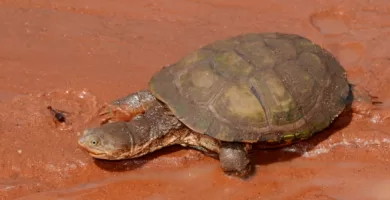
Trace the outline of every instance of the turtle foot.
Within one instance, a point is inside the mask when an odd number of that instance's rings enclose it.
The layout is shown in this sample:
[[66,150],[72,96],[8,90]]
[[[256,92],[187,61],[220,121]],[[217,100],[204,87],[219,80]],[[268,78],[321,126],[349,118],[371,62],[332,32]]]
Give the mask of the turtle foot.
[[230,176],[234,176],[242,179],[246,179],[250,177],[254,174],[254,167],[251,163],[246,149],[245,144],[237,143],[223,143],[221,149],[219,156],[220,164],[221,162],[221,167],[225,174],[229,175]]
[[101,126],[102,124],[115,122],[122,121],[130,121],[136,116],[145,112],[144,111],[143,109],[134,109],[130,107],[124,108],[122,107],[124,106],[108,104],[106,103],[98,110],[97,115],[97,116],[101,118],[100,122]]
[[103,124],[111,122],[120,121],[130,121],[136,116],[143,113],[158,100],[154,97],[149,91],[145,90],[144,91],[140,91],[133,93],[121,98],[116,100],[111,103],[105,103],[98,111],[97,116],[102,118],[100,124]]
[[368,91],[360,87],[355,86],[351,84],[352,100],[351,108],[353,113],[365,116],[370,116],[372,115],[372,111],[377,109],[377,106],[382,104],[382,103],[379,99],[379,97],[371,95]]

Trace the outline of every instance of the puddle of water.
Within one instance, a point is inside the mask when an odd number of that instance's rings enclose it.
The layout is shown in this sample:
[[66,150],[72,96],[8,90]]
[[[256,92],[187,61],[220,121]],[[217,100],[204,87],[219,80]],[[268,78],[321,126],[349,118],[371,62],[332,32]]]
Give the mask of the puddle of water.
[[337,35],[344,34],[349,32],[348,21],[348,17],[344,12],[340,11],[336,12],[337,11],[324,11],[322,12],[316,13],[311,15],[310,17],[310,21],[313,26],[322,34],[327,35]]
[[350,43],[336,44],[331,44],[330,43],[329,48],[345,67],[346,68],[356,67],[356,65],[365,55],[365,49],[364,45],[358,42],[348,42]]

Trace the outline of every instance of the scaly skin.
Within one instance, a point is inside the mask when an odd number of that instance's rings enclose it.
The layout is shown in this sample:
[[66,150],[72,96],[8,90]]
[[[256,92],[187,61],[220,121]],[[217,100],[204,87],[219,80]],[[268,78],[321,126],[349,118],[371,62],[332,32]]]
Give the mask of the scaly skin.
[[[188,128],[183,124],[174,116],[170,112],[168,108],[156,100],[153,104],[149,104],[149,108],[142,114],[140,114],[129,121],[116,121],[104,124],[98,127],[86,129],[79,141],[79,145],[89,152],[91,156],[98,159],[113,160],[118,160],[136,158],[152,152],[167,146],[176,145],[189,146],[207,153],[212,152],[219,155],[221,167],[226,174],[233,175],[244,178],[251,174],[253,168],[248,157],[246,144],[240,143],[226,143],[218,140],[207,135],[197,133]],[[134,94],[124,98],[131,98],[138,94]]]

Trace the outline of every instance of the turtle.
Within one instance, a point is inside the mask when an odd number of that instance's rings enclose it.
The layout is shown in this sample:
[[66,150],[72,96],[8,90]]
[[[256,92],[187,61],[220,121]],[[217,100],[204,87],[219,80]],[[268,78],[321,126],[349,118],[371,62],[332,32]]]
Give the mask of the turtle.
[[172,64],[165,66],[151,77],[147,88],[137,91],[106,104],[99,116],[104,116],[101,125],[85,128],[77,143],[94,158],[106,160],[120,160],[136,158],[171,145],[180,145],[193,148],[218,158],[222,170],[225,174],[242,178],[250,176],[254,171],[253,163],[248,155],[254,147],[273,148],[284,147],[309,138],[325,129],[355,100],[372,103],[372,98],[360,92],[362,98],[353,97],[355,88],[348,80],[346,72],[338,60],[329,51],[305,37],[294,33],[267,32],[263,33],[245,33],[214,41],[190,53]]

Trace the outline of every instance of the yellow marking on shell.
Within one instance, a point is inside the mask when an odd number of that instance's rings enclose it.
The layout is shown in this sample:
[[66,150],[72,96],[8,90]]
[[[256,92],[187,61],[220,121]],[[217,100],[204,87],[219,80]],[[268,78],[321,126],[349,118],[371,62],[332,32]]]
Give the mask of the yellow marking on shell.
[[199,61],[206,60],[214,55],[214,53],[209,50],[201,49],[198,50],[193,52],[184,57],[178,61],[175,65],[177,67],[182,68],[186,68]]
[[277,141],[275,140],[267,140],[267,143],[275,143]]
[[229,101],[227,108],[231,113],[240,117],[240,118],[245,117],[255,119],[260,121],[264,121],[265,119],[265,113],[262,107],[262,106],[255,96],[251,93],[249,88],[245,87],[246,88],[234,86],[230,88],[229,88],[224,95],[224,97],[228,99]]
[[209,88],[212,86],[216,79],[215,74],[210,67],[210,69],[198,68],[200,69],[198,70],[194,70],[191,75],[191,80],[194,85],[194,86],[199,87],[205,88]]
[[288,111],[292,108],[295,107],[295,102],[294,102],[292,97],[288,92],[281,81],[280,79],[275,76],[268,74],[269,75],[266,80],[267,87],[271,89],[270,90],[274,102],[278,102],[277,106],[273,108],[273,110],[282,111]]
[[252,85],[260,96],[264,107],[267,111],[268,122],[272,127],[273,131],[279,130],[284,131],[293,130],[305,123],[304,119],[302,119],[302,113],[298,110],[298,106],[293,98],[287,89],[279,78],[276,74],[272,69],[268,69],[256,73],[250,81]]
[[313,80],[308,74],[305,74],[303,77],[304,80],[306,81],[310,81],[310,83],[307,83],[304,87],[299,90],[304,94],[308,92],[310,88],[314,83],[313,82],[312,84]]
[[295,135],[293,134],[287,134],[283,135],[283,140],[287,142],[291,142],[295,137]]
[[220,72],[224,74],[226,74],[230,76],[239,76],[239,77],[243,76],[247,76],[253,69],[253,67],[241,57],[234,52],[232,51],[228,51],[230,52],[224,52],[216,55],[215,58],[214,62],[215,64],[215,68]]
[[308,138],[312,135],[311,132],[312,131],[306,130],[299,132],[295,134],[296,137],[302,140],[304,140]]
[[309,62],[316,66],[319,65],[322,67],[322,63],[321,60],[316,54],[312,53],[308,53],[307,56],[308,62]]
[[258,67],[259,69],[264,68],[268,66],[274,66],[277,60],[275,57],[275,53],[265,45],[263,41],[256,41],[258,42],[244,43],[237,47],[238,51],[246,55],[248,59],[250,59],[252,63]]

